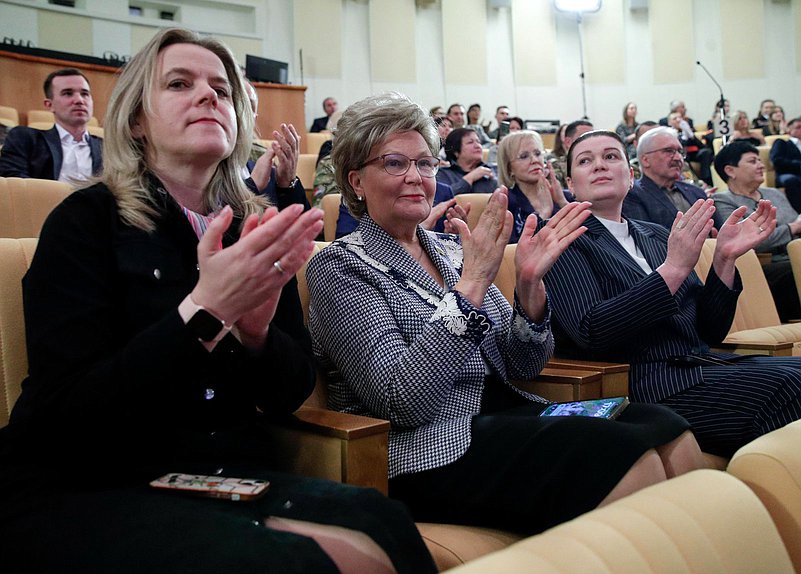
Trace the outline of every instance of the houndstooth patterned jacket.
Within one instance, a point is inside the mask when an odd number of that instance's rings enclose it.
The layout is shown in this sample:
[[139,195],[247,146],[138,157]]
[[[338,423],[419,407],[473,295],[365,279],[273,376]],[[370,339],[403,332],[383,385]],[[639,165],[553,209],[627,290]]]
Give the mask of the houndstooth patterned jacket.
[[[458,282],[462,264],[462,250],[455,237],[416,229],[419,240],[445,281],[445,290],[390,236],[365,214],[357,231],[325,248],[311,260],[306,273],[310,292],[310,326],[316,355],[328,377],[330,406],[336,410],[389,419],[389,477],[448,465],[463,455],[469,446],[471,418],[479,412],[487,365],[503,379],[529,379],[538,374],[553,351],[549,308],[541,325],[531,322],[516,304],[514,311],[497,288],[491,286],[480,310],[450,288]],[[533,401],[545,400],[516,389],[519,393]]]

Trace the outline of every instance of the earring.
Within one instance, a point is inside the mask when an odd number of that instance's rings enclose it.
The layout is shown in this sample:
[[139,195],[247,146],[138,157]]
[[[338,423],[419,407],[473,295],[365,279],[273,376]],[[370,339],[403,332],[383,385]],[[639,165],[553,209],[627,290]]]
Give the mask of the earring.
[[363,201],[363,197],[361,196],[357,196],[357,201],[361,202]]

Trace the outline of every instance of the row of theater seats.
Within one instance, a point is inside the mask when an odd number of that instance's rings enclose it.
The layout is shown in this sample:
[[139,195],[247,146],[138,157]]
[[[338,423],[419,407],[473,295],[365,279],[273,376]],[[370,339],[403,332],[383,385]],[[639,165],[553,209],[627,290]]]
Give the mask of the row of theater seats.
[[[37,129],[46,130],[52,128],[55,122],[55,118],[52,112],[45,110],[29,110],[27,113],[27,126]],[[0,106],[0,125],[12,128],[20,124],[20,119],[18,111],[14,108],[5,106]],[[93,135],[102,138],[104,134],[103,128],[101,127],[96,117],[92,117],[89,121],[87,130]]]
[[[729,464],[729,471],[750,483],[762,502],[725,473],[711,471],[671,481],[526,541],[468,567],[483,572],[519,571],[521,565],[550,564],[552,572],[587,571],[609,572],[660,571],[751,571],[762,563],[761,571],[788,572],[785,546],[799,566],[801,530],[801,495],[797,483],[801,470],[795,460],[800,429],[798,423],[764,437],[739,453]],[[283,470],[387,490],[387,422],[326,410],[325,384],[318,384],[316,391],[297,413],[294,423],[274,428],[274,443],[281,454],[276,460]],[[0,371],[3,402],[0,406],[0,425],[6,424],[8,412],[19,394],[19,385],[27,370],[20,282],[35,250],[36,239],[0,239]],[[521,540],[513,533],[481,528],[439,524],[418,525],[442,571]],[[39,197],[36,180],[0,180],[0,197],[23,181],[27,196]],[[498,286],[507,293],[515,275],[509,272],[514,250],[510,245]],[[572,389],[572,384],[561,384],[555,380],[532,390],[555,400],[567,400],[550,392],[560,386]],[[603,392],[601,372],[595,372],[595,395],[620,394],[620,381]],[[299,273],[299,287],[305,310],[309,304],[304,272]],[[784,539],[783,547],[764,509],[768,508]],[[658,525],[652,532],[637,525],[642,521]],[[61,199],[50,195],[50,206],[39,211],[45,213]],[[588,547],[584,534],[591,532],[596,544]],[[671,561],[664,563],[663,553],[670,552]],[[2,222],[0,237],[10,229]],[[684,564],[682,570],[662,566]],[[598,521],[608,527],[599,531]],[[21,218],[33,226],[32,218]]]

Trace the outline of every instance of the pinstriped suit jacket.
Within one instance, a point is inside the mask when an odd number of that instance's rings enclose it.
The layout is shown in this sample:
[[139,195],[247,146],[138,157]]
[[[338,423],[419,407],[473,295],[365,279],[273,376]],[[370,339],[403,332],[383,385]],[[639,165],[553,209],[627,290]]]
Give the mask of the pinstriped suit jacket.
[[[499,290],[492,285],[480,310],[450,289],[460,278],[462,251],[452,236],[430,233],[418,227],[417,237],[445,280],[446,291],[390,236],[365,214],[356,231],[324,249],[312,259],[306,271],[310,293],[310,325],[315,353],[328,375],[330,404],[336,410],[380,417],[392,422],[389,440],[389,477],[440,467],[460,458],[469,447],[471,418],[479,412],[487,362],[503,378],[530,379],[538,373],[554,350],[549,321],[533,325],[518,308],[513,311]],[[531,400],[543,399],[518,391]]]
[[[598,219],[591,215],[585,224],[589,230],[570,246],[544,278],[551,301],[557,348],[560,354],[592,359],[630,362],[631,397],[636,401],[657,402],[702,382],[700,367],[672,365],[668,358],[679,355],[709,353],[709,344],[715,344],[725,338],[733,319],[741,284],[737,274],[733,291],[728,289],[711,269],[705,285],[692,272],[675,295],[671,295],[662,277],[656,272],[646,274]],[[666,259],[668,231],[659,225],[635,220],[628,220],[630,235],[654,271]]]

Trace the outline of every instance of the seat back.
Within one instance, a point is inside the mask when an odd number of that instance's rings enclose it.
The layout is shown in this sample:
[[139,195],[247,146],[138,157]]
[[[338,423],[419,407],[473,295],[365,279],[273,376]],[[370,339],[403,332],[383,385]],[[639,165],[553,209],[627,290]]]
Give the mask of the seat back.
[[297,166],[297,175],[303,184],[305,190],[309,191],[313,190],[314,186],[313,182],[315,177],[317,156],[313,154],[299,154]]
[[761,500],[772,517],[789,553],[797,572],[801,572],[801,452],[798,447],[801,442],[801,421],[796,421],[762,436],[749,443],[737,451],[728,465],[728,472],[745,482]]
[[515,284],[516,284],[516,271],[514,261],[516,250],[516,244],[510,244],[505,247],[504,256],[495,279],[494,283],[511,305],[513,304]]
[[796,287],[796,289],[801,299],[801,239],[797,239],[790,241],[787,245],[787,250],[791,264]]
[[534,572],[567,574],[577,572],[628,574],[669,573],[679,572],[692,573],[743,574],[756,572],[789,573],[794,571],[788,553],[770,516],[758,497],[743,483],[725,472],[710,470],[698,470],[644,489],[533,537],[449,571],[453,574]]
[[[46,110],[28,110],[27,115],[27,125],[30,126],[35,123],[40,124],[49,124],[49,127],[43,129],[48,129],[54,125],[55,121],[54,113]],[[42,129],[41,127],[36,129]]]
[[[758,257],[752,249],[737,260],[736,265],[741,277],[743,285],[743,290],[738,300],[737,307],[730,333],[751,329],[776,326],[781,324],[778,313]],[[705,281],[711,267],[716,241],[715,239],[706,239],[701,255],[695,269],[700,278]]]
[[[305,144],[306,148],[304,153],[312,154],[316,157],[319,153],[320,149],[324,143],[332,138],[332,134],[329,132],[322,132],[318,133],[308,133],[305,138]],[[303,143],[304,139],[300,142]]]
[[[306,270],[309,262],[313,256],[329,244],[328,242],[321,242],[317,241],[315,245],[313,252],[306,262],[296,274],[299,296],[301,302],[305,324],[308,324],[309,312],[309,293],[308,284],[306,280]],[[327,390],[323,376],[318,371],[317,383],[311,396],[306,399],[304,406],[323,408],[327,408]]]
[[470,204],[470,211],[467,220],[468,227],[472,230],[474,228],[483,212],[492,194],[488,193],[466,193],[456,195],[455,197],[457,204],[466,209],[466,205]]
[[0,238],[0,428],[8,423],[11,410],[21,391],[21,384],[28,371],[21,281],[31,262],[37,243],[37,239],[28,238],[22,239]]
[[5,126],[10,128],[19,125],[19,115],[16,109],[12,107],[4,106],[0,106],[0,125]]
[[27,178],[0,178],[0,237],[20,238],[27,237],[38,237],[45,220],[54,207],[72,192],[72,188],[68,184],[56,181]]
[[325,242],[333,241],[335,237],[341,201],[341,194],[335,193],[324,195],[319,206],[324,211],[324,227],[323,232]]

